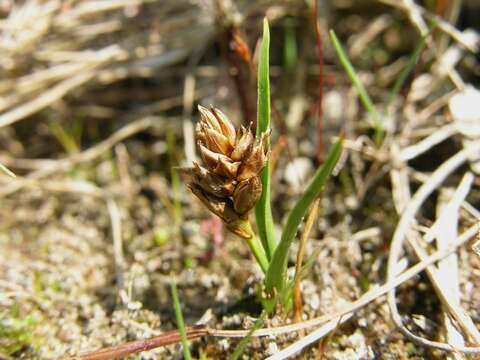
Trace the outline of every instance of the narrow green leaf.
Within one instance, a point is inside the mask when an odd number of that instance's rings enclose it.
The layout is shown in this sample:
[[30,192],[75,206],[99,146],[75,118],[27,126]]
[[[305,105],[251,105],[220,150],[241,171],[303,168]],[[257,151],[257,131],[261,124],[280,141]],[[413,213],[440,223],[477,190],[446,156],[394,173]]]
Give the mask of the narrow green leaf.
[[375,140],[379,145],[383,137],[384,128],[379,115],[376,109],[363,84],[356,72],[353,66],[349,60],[347,55],[333,30],[330,30],[329,34],[333,45],[341,63],[350,79],[355,87],[363,105],[370,115],[372,119],[375,130]]
[[267,273],[265,282],[267,293],[272,293],[273,288],[280,292],[285,288],[288,254],[289,250],[297,232],[299,226],[306,212],[313,201],[319,194],[329,177],[341,155],[343,140],[341,139],[337,141],[329,152],[326,160],[322,166],[317,170],[305,192],[297,202],[294,207],[290,212],[286,223],[282,232],[282,236],[273,256]]
[[176,284],[175,279],[172,279],[171,286],[171,293],[174,306],[177,325],[179,331],[185,360],[191,360],[191,356],[188,339],[187,340],[186,330],[180,304],[178,297]]
[[268,269],[269,263],[269,261],[261,244],[262,243],[258,241],[258,239],[255,235],[251,238],[246,240],[256,260],[263,272],[264,273],[266,273]]
[[267,313],[266,311],[263,311],[261,316],[257,319],[252,327],[247,334],[240,342],[235,349],[233,353],[229,358],[229,360],[237,360],[243,353],[245,349],[245,348],[249,343],[251,341],[253,332],[258,329],[262,326],[265,320]]
[[284,52],[284,64],[288,72],[290,73],[294,71],[298,60],[298,48],[296,36],[295,32],[294,21],[291,17],[285,21],[285,29]]
[[[257,132],[257,138],[265,131],[269,131],[270,127],[270,97],[269,74],[269,50],[270,36],[268,23],[267,19],[264,19],[263,32],[258,69],[258,87]],[[255,208],[256,220],[260,239],[269,260],[274,252],[276,246],[276,242],[274,236],[274,227],[270,199],[270,162],[269,160],[260,174],[262,185],[262,194]],[[266,145],[270,148],[270,142]]]
[[[316,249],[313,253],[307,260],[307,261],[302,267],[299,273],[295,274],[296,276],[291,279],[286,281],[286,285],[277,296],[278,300],[276,301],[280,301],[283,307],[283,310],[288,313],[293,306],[293,291],[296,279],[299,281],[305,277],[316,262],[320,249]],[[271,303],[276,304],[274,301]]]
[[400,74],[397,78],[390,92],[385,108],[388,110],[396,97],[400,91],[404,83],[409,75],[413,69],[426,45],[425,38],[422,37],[418,43],[415,49],[408,62],[402,70]]
[[296,280],[300,281],[306,277],[317,261],[317,259],[321,249],[320,248],[316,248],[303,265],[299,273],[296,273],[294,278],[292,278],[286,281],[286,285],[278,297],[282,303],[283,307],[286,312],[290,311],[293,304],[293,290]]

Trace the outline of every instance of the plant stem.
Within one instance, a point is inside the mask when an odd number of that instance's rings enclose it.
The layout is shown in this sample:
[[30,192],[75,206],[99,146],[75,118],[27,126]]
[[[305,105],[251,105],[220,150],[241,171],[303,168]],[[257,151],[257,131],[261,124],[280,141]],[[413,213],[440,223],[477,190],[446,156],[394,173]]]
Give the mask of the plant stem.
[[177,289],[175,279],[172,279],[171,288],[172,300],[173,300],[176,319],[182,345],[183,349],[184,357],[185,360],[191,360],[191,356],[189,346],[187,334],[180,303],[177,292]]
[[317,160],[320,164],[323,162],[325,154],[324,133],[323,106],[324,82],[324,64],[323,43],[321,34],[320,21],[318,7],[319,1],[315,1],[313,9],[313,17],[315,29],[315,34],[316,42],[318,50],[318,67],[319,71],[318,80],[318,111],[317,134],[318,139]]
[[261,242],[260,243],[259,239],[253,231],[250,223],[249,221],[248,226],[249,230],[252,236],[248,239],[246,240],[248,245],[259,265],[264,273],[266,273],[268,269],[269,263],[267,256]]

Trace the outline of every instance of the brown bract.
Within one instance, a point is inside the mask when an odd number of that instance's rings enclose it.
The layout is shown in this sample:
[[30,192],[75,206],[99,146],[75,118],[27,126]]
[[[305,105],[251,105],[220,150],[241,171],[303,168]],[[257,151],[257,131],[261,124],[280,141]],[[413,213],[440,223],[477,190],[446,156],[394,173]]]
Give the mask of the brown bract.
[[200,166],[195,161],[192,168],[183,168],[182,171],[190,189],[210,211],[221,218],[229,230],[238,235],[247,239],[251,237],[248,215],[261,195],[262,185],[258,174],[266,164],[268,156],[266,144],[269,135],[266,131],[256,140],[249,125],[248,129],[242,125],[237,131],[228,118],[219,110],[213,107],[209,109],[199,106],[201,118],[196,128],[196,135],[200,153],[204,166]]

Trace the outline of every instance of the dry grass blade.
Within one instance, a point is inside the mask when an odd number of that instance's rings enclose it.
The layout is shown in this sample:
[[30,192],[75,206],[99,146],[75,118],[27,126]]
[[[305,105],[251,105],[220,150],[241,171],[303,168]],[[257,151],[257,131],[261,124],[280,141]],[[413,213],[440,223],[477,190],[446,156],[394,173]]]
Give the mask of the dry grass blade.
[[398,160],[403,161],[407,161],[412,159],[426,152],[433,147],[438,144],[444,141],[458,132],[455,125],[449,124],[440,128],[429,136],[413,145],[407,147],[402,150],[398,156]]
[[116,271],[117,281],[117,287],[119,292],[123,291],[124,287],[124,274],[125,262],[123,250],[122,236],[121,221],[120,213],[118,207],[116,203],[112,198],[107,201],[107,208],[110,216],[111,222],[111,227],[113,243],[113,251]]
[[[36,113],[53,104],[75,90],[82,91],[93,84],[108,83],[136,76],[153,76],[157,70],[183,59],[198,48],[198,39],[207,40],[212,31],[190,10],[198,10],[188,2],[162,1],[159,7],[160,0],[109,0],[72,2],[50,1],[44,2],[28,1],[15,5],[7,18],[0,21],[0,48],[3,54],[0,64],[3,74],[0,84],[0,93],[5,95],[0,102],[0,127],[7,126]],[[145,30],[159,18],[162,25],[153,32]],[[172,19],[169,12],[190,9],[180,17]],[[138,16],[145,26],[138,27],[135,23]],[[177,37],[190,33],[180,43]],[[122,19],[122,14],[130,14]]]
[[[450,175],[460,166],[470,158],[480,156],[480,144],[476,144],[459,152],[441,165],[420,188],[411,199],[405,208],[395,231],[391,246],[388,264],[388,280],[393,279],[396,275],[398,267],[398,260],[403,247],[403,243],[414,221],[416,213],[431,193]],[[388,303],[390,308],[392,319],[402,332],[406,336],[411,340],[423,345],[432,347],[448,351],[454,351],[451,345],[424,339],[413,334],[403,325],[402,319],[398,311],[395,298],[395,290],[391,290],[388,295]],[[456,349],[463,352],[471,350],[465,348],[458,348]]]
[[44,108],[65,96],[65,94],[90,80],[94,76],[94,72],[86,72],[64,81],[53,88],[45,92],[40,96],[29,102],[21,105],[4,114],[0,115],[0,127],[8,126],[17,121],[23,119]]
[[41,168],[32,172],[25,177],[20,178],[4,187],[0,192],[0,196],[5,196],[13,193],[19,190],[24,186],[34,183],[40,179],[44,178],[53,174],[57,174],[61,172],[65,172],[71,169],[72,167],[81,163],[91,161],[104,153],[116,144],[133,135],[150,128],[158,118],[152,117],[144,117],[125,126],[113,134],[108,138],[102,141],[96,145],[78,154],[76,154],[64,159],[56,161],[49,166]]
[[[426,270],[433,284],[438,296],[444,305],[448,312],[460,327],[474,343],[480,344],[480,334],[472,320],[462,308],[460,304],[460,294],[458,274],[458,260],[456,254],[453,254],[440,262],[437,270],[433,267]],[[457,236],[457,224],[459,217],[459,211],[461,206],[469,192],[474,180],[473,174],[467,172],[458,187],[448,203],[442,207],[440,215],[437,220],[431,228],[433,234],[437,239],[438,249],[446,248],[450,242]],[[447,332],[447,338],[450,344],[457,346],[463,346],[464,344],[462,336],[455,327],[450,319],[447,315],[444,320]],[[420,259],[426,256],[425,252],[415,242],[412,238],[415,251]]]
[[317,329],[311,332],[311,333],[290,345],[274,355],[267,358],[266,360],[281,360],[286,359],[299,352],[303,349],[326,336],[327,335],[339,326],[350,319],[354,314],[346,314],[346,315],[339,317],[328,322],[324,325]]
[[13,178],[17,177],[16,176],[15,174],[4,165],[1,162],[0,164],[0,171],[4,172],[4,173]]
[[317,198],[312,205],[306,221],[304,230],[300,238],[299,247],[297,253],[296,261],[295,266],[295,275],[294,280],[293,295],[294,317],[296,322],[301,321],[302,309],[301,286],[301,273],[305,248],[306,243],[310,234],[313,224],[317,217],[318,210],[320,202],[320,198]]
[[[398,1],[388,0],[379,0],[379,1],[394,7],[399,8],[408,13],[416,13],[418,18],[420,14],[421,15],[425,16],[434,21],[437,25],[442,31],[450,36],[463,46],[473,53],[476,53],[478,49],[478,45],[464,38],[463,34],[453,26],[439,17],[435,15],[430,13],[422,7],[409,0]],[[423,34],[424,36],[427,32],[427,30],[425,26]]]

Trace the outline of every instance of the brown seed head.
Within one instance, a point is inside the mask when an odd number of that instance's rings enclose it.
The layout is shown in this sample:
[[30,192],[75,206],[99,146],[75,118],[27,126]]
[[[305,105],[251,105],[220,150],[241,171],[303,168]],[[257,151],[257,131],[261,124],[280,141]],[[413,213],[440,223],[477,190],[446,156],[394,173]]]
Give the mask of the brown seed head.
[[260,197],[262,192],[262,184],[258,176],[254,176],[249,179],[241,181],[236,187],[232,197],[233,201],[234,209],[240,216],[247,214],[253,208]]
[[[225,115],[219,110],[212,107],[210,110],[204,107],[199,105],[198,108],[201,115],[200,128],[210,130],[210,136],[219,136],[227,142],[230,146],[230,152],[235,144],[236,135],[235,130],[233,125]],[[224,153],[227,155],[230,153]],[[198,127],[197,130],[198,133]]]
[[222,130],[222,133],[227,137],[230,142],[231,145],[234,146],[236,137],[235,127],[234,126],[230,121],[225,114],[218,109],[211,107],[210,111],[214,115],[218,122]]
[[262,186],[258,174],[265,165],[268,157],[266,144],[269,136],[268,132],[263,133],[259,139],[255,139],[251,129],[251,124],[246,128],[242,126],[237,132],[227,117],[219,110],[212,107],[208,109],[199,105],[201,118],[196,128],[196,135],[200,152],[205,168],[195,163],[192,168],[183,168],[182,172],[190,189],[210,211],[221,218],[229,230],[244,238],[251,238],[251,234],[248,214],[260,197],[262,190]]
[[215,174],[200,166],[194,161],[194,167],[190,168],[181,168],[182,174],[186,182],[190,184],[194,183],[200,187],[204,191],[210,194],[220,198],[224,197],[228,197],[232,195],[235,189],[235,183],[232,181],[227,181],[222,177]]
[[199,143],[200,153],[208,169],[213,172],[219,175],[232,179],[236,177],[238,169],[241,163],[239,162],[233,162],[231,158],[222,154],[214,152],[209,149],[205,146]]
[[239,132],[237,132],[237,136],[235,146],[230,156],[234,161],[238,161],[243,159],[250,149],[254,142],[254,138],[251,129],[252,124],[250,124],[248,128],[241,126]]
[[229,198],[220,199],[205,192],[198,186],[194,184],[190,184],[189,187],[192,192],[197,196],[208,209],[223,220],[228,229],[237,235],[243,238],[248,239],[252,237],[252,235],[249,229],[248,219],[244,219],[237,214],[233,208],[233,204]]
[[265,165],[267,161],[266,141],[268,137],[268,133],[263,133],[261,137],[254,142],[250,147],[249,151],[245,156],[243,161],[237,174],[237,180],[242,181],[248,179],[257,175]]

